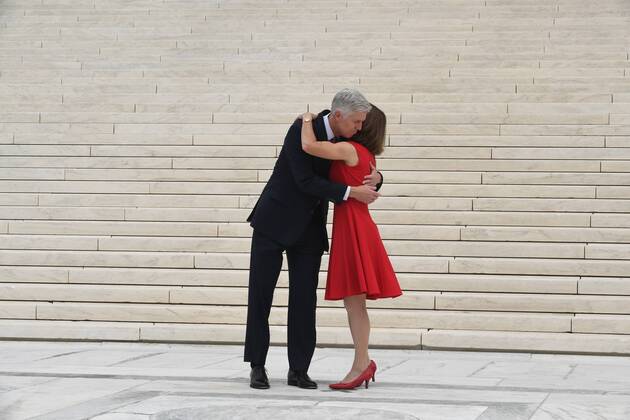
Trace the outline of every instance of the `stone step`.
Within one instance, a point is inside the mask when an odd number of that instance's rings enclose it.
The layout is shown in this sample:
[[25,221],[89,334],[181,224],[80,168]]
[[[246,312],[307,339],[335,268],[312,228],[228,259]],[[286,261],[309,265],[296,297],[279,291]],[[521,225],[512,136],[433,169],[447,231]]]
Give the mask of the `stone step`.
[[277,157],[277,146],[233,146],[217,145],[184,147],[178,146],[147,146],[141,145],[124,147],[114,146],[93,146],[47,145],[43,146],[37,145],[0,145],[0,154],[17,156],[23,155],[82,156],[136,156],[191,156],[224,157],[238,156],[245,157]]
[[[537,36],[530,33],[521,33],[526,39],[518,39],[519,43],[530,42],[517,50],[510,48],[511,43],[497,42],[496,38],[471,36],[467,32],[464,37],[438,36],[430,42],[423,42],[415,37],[391,39],[341,39],[336,43],[332,42],[334,38],[327,33],[312,33],[310,39],[303,36],[278,42],[270,39],[245,39],[237,34],[230,40],[213,39],[209,36],[201,38],[188,37],[184,40],[154,40],[146,43],[146,48],[142,48],[127,39],[121,39],[117,42],[109,39],[86,41],[31,40],[15,41],[6,40],[0,43],[0,55],[20,50],[24,55],[45,56],[58,51],[60,57],[67,57],[73,54],[85,54],[90,57],[99,56],[128,57],[157,55],[162,56],[173,56],[177,55],[192,57],[194,52],[196,60],[215,56],[230,59],[256,56],[262,53],[285,54],[289,56],[299,54],[312,57],[322,57],[326,51],[335,56],[340,56],[350,46],[354,47],[350,54],[365,53],[365,56],[380,57],[401,57],[405,60],[422,60],[425,53],[440,57],[448,56],[449,52],[461,52],[460,59],[472,58],[476,60],[495,58],[497,52],[502,52],[501,57],[505,59],[572,59],[583,61],[598,59],[609,61],[624,60],[624,43],[620,41],[606,44],[606,39],[575,39],[575,43],[549,41],[550,33],[542,33]],[[416,48],[408,49],[413,39]],[[233,53],[228,56],[224,53]]]
[[630,242],[630,230],[625,228],[616,229],[611,227],[603,228],[588,227],[584,228],[528,227],[486,227],[466,226],[461,229],[461,240],[470,240],[507,241],[556,242],[578,242],[591,243],[595,242],[626,243]]
[[600,199],[571,199],[563,200],[544,198],[546,199],[491,199],[481,198],[473,200],[473,209],[485,211],[529,211],[544,212],[542,211],[554,212],[558,211],[565,212],[619,212],[624,213],[630,211],[630,201],[617,199],[612,200]]
[[[73,340],[88,341],[140,341],[225,343],[242,344],[244,340],[244,327],[239,325],[205,324],[201,325],[121,322],[62,321],[30,320],[0,320],[2,327],[1,337],[5,339]],[[380,346],[419,348],[422,330],[408,329],[374,328],[371,332],[371,345]],[[352,342],[348,327],[320,327],[318,333],[318,345],[337,345],[350,346]],[[270,327],[271,343],[275,345],[286,345],[286,327],[279,325]]]
[[[149,304],[119,303],[96,303],[62,302],[42,303],[35,303],[37,319],[48,320],[80,320],[103,321],[136,322],[164,322],[204,324],[245,324],[247,313],[245,306],[234,306],[179,304],[167,304],[153,303]],[[320,298],[320,305],[327,305],[320,310],[325,313],[327,308],[335,308],[337,313],[329,314],[334,320],[323,324],[342,325],[347,325],[347,317],[341,303],[323,303]],[[270,319],[271,325],[286,325],[287,307],[273,307]],[[415,309],[433,309],[433,300],[431,296],[426,296],[426,303],[415,305]],[[372,312],[387,311],[388,306],[382,303],[377,306],[369,305]],[[387,323],[391,329],[391,323]],[[407,311],[413,313],[416,311]]]
[[512,351],[600,354],[610,354],[621,355],[630,353],[630,337],[611,334],[552,333],[485,331],[432,330],[422,334],[423,349],[479,350]]
[[[0,182],[0,192],[18,192],[22,193],[35,192],[47,193],[52,192],[74,193],[79,192],[90,192],[97,188],[103,189],[103,193],[131,193],[176,194],[181,195],[202,194],[257,195],[262,191],[264,184],[260,182],[243,182],[233,185],[220,182],[192,181],[172,181],[168,184],[151,181],[136,182],[132,181],[103,181],[43,180],[39,181],[21,180],[5,180]],[[435,185],[431,183],[419,184],[402,183],[398,184],[393,183],[381,192],[384,196],[423,197],[475,197],[536,198],[596,198],[596,187],[585,185],[564,186],[556,185],[498,185],[471,183],[466,185],[458,184],[445,184]],[[4,214],[10,214],[14,209],[7,209]],[[234,209],[233,214],[236,218],[240,213]],[[226,211],[226,215],[231,213]]]
[[[401,299],[370,302],[373,328],[371,345],[403,347],[628,354],[630,207],[630,102],[627,19],[630,8],[615,1],[530,2],[449,0],[419,4],[403,0],[321,1],[306,8],[300,2],[239,0],[156,2],[145,0],[5,0],[0,28],[0,163],[0,338],[243,343],[251,228],[245,221],[274,165],[289,124],[300,112],[329,108],[332,95],[342,87],[357,87],[388,114],[387,149],[377,160],[385,179],[381,198],[370,207],[405,293]],[[322,300],[328,256],[323,257],[319,286],[319,344],[348,346],[352,343],[341,303]],[[285,344],[288,276],[284,265],[272,315],[272,343]]]
[[[197,269],[187,270],[184,277],[179,270],[144,268],[140,269],[124,268],[98,268],[5,266],[0,271],[0,277],[4,283],[42,283],[103,284],[181,286],[208,286],[247,287],[249,273],[245,270],[223,269]],[[578,294],[578,286],[586,294],[616,294],[615,289],[620,294],[630,295],[620,278],[590,278],[538,276],[519,276],[436,274],[400,273],[397,276],[402,288],[409,291],[453,291],[470,292],[551,293]],[[288,287],[288,275],[286,269],[279,274],[278,287]],[[319,276],[319,288],[323,289],[326,284],[326,272],[322,270]]]
[[[168,286],[180,287],[185,286],[204,286],[247,287],[249,274],[247,270],[228,269],[189,269],[184,276],[176,269],[133,268],[49,267],[3,266],[0,270],[0,279],[5,283],[61,283],[103,285],[108,284],[131,285]],[[575,294],[579,292],[585,294],[616,294],[615,289],[621,294],[630,295],[629,288],[623,285],[621,278],[580,278],[576,277],[476,275],[448,274],[398,273],[397,276],[402,288],[407,291],[435,291],[532,293],[567,294]],[[284,269],[279,276],[278,287],[288,288],[288,273]],[[325,288],[327,275],[324,267],[319,276],[319,289]]]
[[[251,238],[175,238],[153,237],[72,237],[53,237],[29,235],[0,235],[1,244],[0,249],[11,250],[47,250],[106,251],[126,251],[133,252],[156,251],[176,252],[247,253],[251,248]],[[385,239],[384,244],[390,256],[475,256],[561,258],[622,259],[629,245],[617,244],[612,245],[596,244],[587,245],[554,243],[550,244],[532,243],[502,243],[463,241],[451,241],[389,240]]]
[[[500,135],[493,133],[489,135],[445,133],[442,137],[436,132],[439,127],[416,125],[390,126],[392,133],[389,137],[390,146],[385,148],[385,152],[377,157],[378,163],[392,159],[416,159],[419,164],[424,159],[453,158],[463,160],[462,164],[471,159],[486,159],[488,166],[495,163],[489,160],[518,159],[545,160],[553,159],[558,160],[628,160],[628,143],[630,136],[629,125],[607,126],[618,129],[620,135],[616,136],[603,126],[601,132],[592,134],[578,131],[551,136],[546,133],[537,134],[519,133]],[[39,141],[43,134],[37,133],[4,133],[5,143],[0,146],[3,160],[13,156],[26,160],[30,156],[34,160],[43,156],[76,156],[112,158],[117,157],[167,157],[178,163],[184,158],[206,159],[233,156],[259,158],[275,158],[280,152],[284,135],[276,133],[238,136],[239,140],[228,146],[217,144],[221,137],[229,139],[237,136],[216,134],[199,135],[173,133],[173,141],[177,146],[163,144],[168,140],[130,134],[98,133],[94,134],[80,133],[68,136],[61,133],[51,134],[47,140]],[[549,131],[571,128],[562,124],[556,128],[547,125]],[[496,130],[506,131],[513,130],[514,126],[503,125]],[[62,135],[66,139],[58,144],[54,140]],[[392,167],[388,169],[410,170],[408,167]],[[465,142],[469,144],[466,149],[459,146]],[[120,126],[112,128],[110,123],[110,130],[117,131]],[[418,165],[415,170],[424,170],[423,166]],[[260,169],[271,169],[273,161],[268,166]],[[446,130],[450,130],[450,126],[441,126]],[[452,125],[453,131],[457,130],[457,125]],[[102,138],[101,145],[95,142]],[[92,144],[88,143],[90,138],[94,139]],[[479,126],[482,130],[488,126]],[[132,139],[126,144],[125,139]],[[566,153],[566,158],[559,156]],[[6,144],[10,141],[16,144]],[[470,152],[466,158],[466,151]]]
[[[630,341],[627,336],[621,336],[614,334],[597,334],[542,332],[446,330],[385,329],[373,328],[370,343],[376,347],[387,347],[460,350],[479,350],[549,352],[622,355],[630,354]],[[50,339],[110,341],[150,341],[173,342],[223,343],[243,344],[244,336],[244,326],[209,324],[201,325],[121,322],[0,320],[2,327],[2,337],[6,339]],[[318,345],[351,345],[351,338],[347,327],[320,327],[318,334]],[[286,326],[271,326],[271,344],[286,345]]]
[[[239,182],[248,183],[263,182],[270,178],[272,170],[240,169],[229,170],[221,169],[153,169],[145,168],[131,169],[117,168],[105,169],[91,168],[79,169],[16,167],[11,168],[0,168],[0,180],[27,180],[34,179],[50,181],[141,181],[158,182],[162,181],[197,182]],[[577,174],[569,172],[508,172],[452,172],[421,170],[387,170],[382,168],[379,160],[378,165],[388,184],[401,188],[416,184],[449,184],[453,187],[458,184],[469,184],[489,186],[500,185],[544,186],[565,185],[586,186],[590,185],[602,187],[609,186],[630,186],[630,174],[622,174],[610,172]],[[65,202],[71,205],[84,205],[90,201],[77,201],[67,200],[63,197],[57,197],[61,201],[52,202],[54,206]],[[399,203],[404,207],[408,207],[404,197],[387,197],[393,203]],[[216,207],[228,207],[219,201]],[[252,197],[251,207],[258,197]],[[233,207],[239,207],[237,200]],[[383,205],[377,201],[374,206]],[[226,193],[232,193],[226,187]],[[44,205],[50,202],[39,202]],[[121,196],[120,200],[128,199]],[[242,203],[241,207],[249,206]]]
[[[216,208],[252,208],[259,197],[247,195],[164,195],[125,194],[70,194],[50,193],[30,194],[0,193],[0,204],[8,206],[77,207],[114,207],[187,208],[211,207]],[[446,210],[471,210],[473,201],[466,198],[438,198],[382,197],[371,205],[371,209]],[[22,177],[20,168],[9,176]],[[439,179],[430,178],[426,182],[439,182]],[[37,170],[32,175],[36,178],[41,176]],[[0,169],[0,174],[7,173]],[[387,179],[394,179],[393,175]],[[422,173],[418,178],[423,178]],[[407,176],[413,176],[413,172]]]
[[[4,242],[8,245],[0,245],[0,249],[42,250],[48,249],[86,251],[145,251],[234,253],[250,251],[251,246],[250,238],[169,238],[153,237],[115,238],[57,237],[51,238],[36,236],[0,235],[0,242]],[[497,244],[488,242],[456,241],[398,241],[385,239],[384,244],[390,255],[445,256],[475,256],[559,258],[586,258],[599,259],[624,259],[623,254],[627,249],[627,245],[591,245],[573,244],[507,243]]]
[[[201,305],[210,310],[219,306],[247,306],[247,287],[192,287],[134,286],[112,286],[90,285],[60,284],[45,284],[7,283],[0,285],[0,289],[4,300],[11,301],[47,301],[55,304],[63,302],[80,302],[85,308],[89,307],[89,303],[134,303],[173,304],[174,312],[182,308],[187,311],[193,305]],[[400,309],[433,309],[435,293],[431,292],[411,291],[396,299],[396,306]],[[274,295],[274,305],[286,307],[289,299],[287,288],[279,288]],[[324,301],[324,290],[318,290],[319,306],[324,307],[343,307],[343,301]],[[392,308],[392,299],[370,301],[368,305],[372,308]],[[244,312],[239,309],[234,309],[231,313]],[[216,314],[220,313],[222,309],[218,307]],[[137,305],[133,307],[137,309],[143,307]]]
[[[573,125],[504,125],[499,129],[506,135],[595,135],[618,136],[625,136],[630,135],[630,126],[626,125],[583,125],[585,126]],[[606,159],[611,159],[613,154],[607,154],[608,150],[600,150],[598,154],[593,158]],[[579,155],[581,151],[568,149],[573,153],[568,154],[568,158],[575,158]],[[554,154],[550,154],[549,158],[554,158]],[[618,151],[624,153],[623,148]]]
[[585,315],[579,314],[572,319],[572,330],[579,333],[608,334],[628,334],[630,331],[630,317],[617,315],[609,315],[589,314]]
[[[105,322],[122,320],[112,312],[119,311],[137,322],[145,321],[199,323],[245,325],[245,307],[207,305],[203,306],[183,305],[150,305],[150,308],[161,309],[170,315],[166,317],[157,315],[157,311],[141,308],[149,305],[92,303],[67,303],[55,301],[51,304],[32,302],[4,302],[2,314],[2,319],[35,319],[35,310],[37,310],[37,319],[47,320],[66,319],[73,313],[79,313],[82,320]],[[576,319],[573,315],[561,314],[486,312],[472,312],[390,309],[378,309],[371,306],[370,311],[371,324],[373,328],[386,328],[399,329],[401,324],[408,328],[523,331],[571,332],[571,321]],[[346,311],[341,307],[324,307],[320,305],[318,312],[318,327],[343,327],[347,325]],[[287,307],[273,307],[270,325],[286,326]],[[58,309],[52,311],[53,306]]]
[[[122,252],[72,251],[0,250],[0,265],[45,266],[101,267],[170,268],[180,268],[247,269],[249,265],[249,253],[186,253],[164,252]],[[447,272],[450,258],[444,257],[392,256],[391,261],[397,271],[401,272],[422,272],[426,273]],[[322,259],[322,266],[327,267],[328,259],[325,254]],[[621,262],[611,263],[611,267],[615,268],[615,264],[621,265]],[[287,269],[286,260],[282,268]]]
[[460,257],[449,263],[449,272],[465,274],[465,273],[504,274],[532,275],[571,276],[578,275],[582,276],[623,277],[627,275],[627,271],[630,267],[630,262],[626,261],[604,260],[568,260],[522,259],[504,258],[500,259],[484,258],[472,258]]
[[[181,169],[251,169],[270,170],[275,163],[275,158],[243,158],[235,157],[228,160],[221,158],[208,158],[128,157],[61,156],[57,157],[27,156],[2,156],[0,160],[0,168],[102,168],[123,169],[127,168],[140,169],[170,168]],[[554,159],[535,160],[489,159],[431,159],[379,158],[377,163],[379,170],[390,171],[406,170],[417,171],[477,171],[510,172],[514,171],[547,172],[601,172],[615,172],[626,172],[627,162],[621,161],[602,161],[579,159],[566,160]],[[625,137],[615,139],[611,138],[603,141],[615,143],[619,146],[628,141]],[[447,139],[439,143],[444,146],[459,141]],[[174,136],[174,143],[183,142],[185,137]],[[600,142],[601,137],[595,136],[590,142]],[[555,141],[560,143],[562,137],[558,137]],[[490,141],[493,137],[482,137]],[[434,143],[430,136],[428,142]],[[491,145],[482,143],[477,146]],[[613,187],[601,187],[605,190]],[[9,133],[8,138],[14,138]],[[392,136],[393,142],[397,138]],[[54,139],[54,134],[49,137]]]
[[[134,313],[146,313],[160,317],[159,313],[166,312],[167,317],[180,311],[185,314],[201,311],[219,316],[224,310],[234,316],[244,314],[243,307],[247,306],[247,287],[180,287],[172,288],[161,286],[119,286],[56,284],[6,283],[0,289],[4,300],[8,301],[3,310],[12,318],[13,310],[21,314],[31,306],[14,301],[49,301],[53,306],[37,306],[37,318],[47,318],[59,316],[76,316],[71,312],[90,307],[90,303],[109,303],[98,307],[113,312],[111,319],[97,318],[101,320],[125,321],[116,312],[128,310],[113,304],[123,303]],[[423,291],[408,291],[394,301],[389,299],[368,302],[368,308],[412,310],[413,315],[418,309],[447,311],[524,312],[618,314],[628,314],[629,296],[589,295],[559,295],[445,292],[441,294]],[[277,288],[274,299],[274,306],[286,307],[288,300],[288,288]],[[320,289],[318,293],[319,306],[343,308],[342,302],[324,300],[324,290]],[[240,308],[224,309],[216,308],[221,305],[240,306]],[[65,307],[70,315],[58,315]],[[172,304],[167,312],[162,306],[168,303]],[[151,305],[139,305],[135,303],[150,303]],[[185,322],[206,322],[202,320]],[[232,319],[221,322],[231,323]]]
[[574,313],[592,313],[627,314],[630,310],[628,304],[630,298],[626,296],[601,296],[537,295],[512,294],[458,293],[446,292],[436,297],[436,309],[453,310],[475,310],[545,312]]
[[[534,146],[543,147],[605,147],[607,144],[605,136],[489,136],[445,135],[440,136],[434,135],[411,135],[397,134],[389,136],[389,146],[398,147],[488,147],[530,147]],[[21,139],[17,135],[14,143],[24,142],[24,135]],[[381,159],[379,159],[379,166],[381,163]]]
[[[378,226],[382,239],[419,240],[446,240],[520,242],[532,242],[595,243],[600,242],[621,244],[630,242],[630,232],[627,228],[561,227],[545,227],[535,226],[523,227],[466,225],[461,227],[455,226],[423,225],[412,226],[391,224]],[[165,222],[125,221],[32,221],[4,221],[1,231],[13,235],[102,235],[165,236],[176,237],[180,236],[189,237],[232,237],[251,238],[252,230],[248,223],[221,223],[187,222],[181,223]],[[329,231],[332,226],[328,224]]]
[[623,278],[608,278],[582,277],[578,283],[578,289],[579,293],[613,295],[628,295],[630,290],[629,283]]
[[[392,255],[390,259],[396,271],[402,273],[436,273],[441,272],[478,274],[505,274],[558,276],[564,275],[573,276],[582,274],[586,276],[623,277],[630,264],[627,258],[627,252],[621,245],[612,250],[602,245],[593,245],[591,252],[594,258],[609,258],[605,259],[548,259],[536,257],[524,258],[461,257],[443,256],[424,257],[420,256],[402,256]],[[55,266],[126,267],[151,267],[156,266],[164,268],[203,268],[222,269],[227,268],[248,269],[250,256],[246,253],[186,253],[164,252],[129,252],[69,251],[1,250],[0,255],[0,262],[4,265],[40,266],[45,265]],[[324,255],[321,266],[326,267],[329,259]]]
[[[559,61],[548,62],[534,60],[508,66],[492,67],[484,61],[464,62],[456,66],[447,62],[421,66],[416,77],[403,68],[397,71],[398,77],[386,77],[387,69],[360,69],[352,75],[341,76],[338,70],[318,70],[313,60],[305,62],[293,63],[289,69],[274,67],[272,63],[262,62],[251,63],[251,65],[262,65],[268,71],[274,71],[274,75],[263,73],[255,78],[248,75],[242,63],[228,63],[231,68],[224,70],[217,65],[200,71],[192,62],[186,68],[180,61],[177,68],[158,71],[126,72],[119,70],[92,71],[79,77],[73,77],[77,72],[71,69],[35,70],[30,77],[12,68],[3,73],[2,93],[6,95],[18,91],[18,86],[25,87],[30,94],[45,94],[62,93],[76,96],[79,87],[85,87],[83,94],[90,94],[89,85],[108,94],[124,94],[118,91],[136,84],[142,84],[144,91],[128,89],[138,95],[163,94],[165,89],[171,90],[179,86],[179,91],[188,92],[186,85],[195,90],[191,94],[211,89],[232,91],[245,75],[250,82],[260,84],[275,84],[282,82],[290,84],[301,83],[319,84],[345,83],[357,86],[369,86],[372,92],[383,87],[428,92],[429,86],[443,84],[460,87],[464,91],[467,84],[478,83],[479,87],[490,89],[496,85],[502,85],[503,89],[513,87],[512,91],[518,92],[514,85],[531,90],[535,86],[540,87],[554,85],[560,88],[568,88],[580,85],[593,89],[623,89],[624,75],[627,69],[623,62],[621,66],[610,65],[596,68],[590,62],[579,68],[564,69]],[[486,72],[479,78],[477,69],[482,65]],[[40,57],[43,61],[60,55],[51,52],[50,57]],[[3,60],[10,60],[14,53],[3,56]],[[424,77],[422,83],[417,80],[418,74]],[[34,57],[24,57],[28,61],[35,61]]]
[[[577,103],[625,103],[630,102],[630,94],[603,92],[592,94],[571,92],[555,93],[548,92],[530,93],[516,92],[512,91],[508,93],[478,93],[474,94],[462,92],[446,93],[371,93],[368,98],[373,102],[379,104],[448,103],[465,103],[469,104],[482,103],[556,103],[560,102]],[[109,103],[166,104],[189,103],[230,103],[234,104],[265,103],[270,102],[323,104],[325,108],[329,107],[331,99],[329,94],[302,94],[285,92],[281,93],[277,92],[266,94],[244,93],[206,93],[192,92],[184,94],[180,93],[136,94],[88,94],[83,92],[75,94],[63,93],[63,103],[84,103],[88,102]],[[8,103],[25,102],[31,104],[34,98],[62,104],[62,94],[52,95],[38,92],[26,95],[21,93],[10,95],[0,95],[2,99]],[[175,71],[165,71],[166,75]]]
[[[55,134],[49,135],[21,133],[4,133],[1,138],[4,144],[27,145],[110,145],[114,144],[125,145],[166,146],[176,144],[182,146],[219,146],[226,143],[235,146],[282,146],[284,137],[277,134],[248,134],[244,135],[228,134],[215,134],[203,135],[183,134],[168,136],[123,135],[114,133],[104,134]],[[630,136],[553,136],[536,135],[526,136],[512,136],[428,135],[394,134],[388,136],[388,146],[393,147],[460,147],[464,146],[487,147],[525,147],[529,146],[546,147],[614,147],[627,147]],[[20,160],[32,159],[35,163],[38,158],[34,156],[19,156]],[[388,158],[378,157],[379,165]],[[273,162],[270,162],[266,169],[273,168]],[[112,165],[117,160],[111,159]],[[419,164],[419,171],[424,168]],[[71,165],[63,165],[71,169]],[[535,159],[532,164],[538,163]],[[401,170],[408,169],[402,166]],[[462,165],[467,161],[461,161]]]
[[[236,237],[251,238],[252,230],[248,223],[177,222],[123,221],[40,221],[34,220],[24,221],[12,220],[3,224],[1,231],[12,235],[23,234],[62,235],[101,235],[105,236],[116,235],[144,236],[195,237]],[[456,240],[460,238],[460,228],[456,226],[435,226],[383,225],[378,228],[383,239],[431,239]],[[584,236],[584,238],[602,241],[606,241],[608,231],[603,229],[594,229],[592,236]],[[558,235],[564,234],[568,238],[578,238],[578,234],[588,235],[587,229],[560,231]],[[610,233],[612,238],[620,238],[623,243],[624,230],[620,229]],[[469,236],[480,235],[479,239],[486,240],[482,233],[473,231]],[[501,235],[500,231],[496,233],[489,229],[492,234]],[[575,236],[570,236],[573,231]]]
[[[560,227],[626,227],[627,225],[614,225],[616,219],[610,215],[604,217],[598,214],[593,216],[587,213],[539,212],[499,212],[483,211],[419,210],[411,212],[407,210],[372,210],[371,215],[376,224],[415,225],[475,225],[498,226],[537,226]],[[157,222],[176,222],[244,223],[252,209],[212,208],[208,209],[198,208],[145,208],[97,207],[38,207],[34,206],[10,207],[0,207],[0,219],[11,219],[26,218],[32,220],[75,220]],[[332,221],[331,214],[328,221]]]

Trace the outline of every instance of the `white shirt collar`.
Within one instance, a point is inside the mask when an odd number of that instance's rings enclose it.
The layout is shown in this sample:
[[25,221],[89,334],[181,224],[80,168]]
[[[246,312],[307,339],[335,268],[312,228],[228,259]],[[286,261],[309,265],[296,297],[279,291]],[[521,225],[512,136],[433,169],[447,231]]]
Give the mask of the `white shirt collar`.
[[330,114],[326,114],[323,118],[328,140],[332,140],[335,137],[333,132],[330,126],[329,117]]

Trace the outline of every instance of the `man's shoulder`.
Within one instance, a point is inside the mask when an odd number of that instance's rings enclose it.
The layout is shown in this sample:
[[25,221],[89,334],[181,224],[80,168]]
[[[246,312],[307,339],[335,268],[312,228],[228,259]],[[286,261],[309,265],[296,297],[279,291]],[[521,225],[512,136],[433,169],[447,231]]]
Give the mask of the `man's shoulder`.
[[[301,135],[302,119],[300,118],[296,118],[291,125],[288,130],[287,135]],[[314,125],[318,126],[318,125],[323,123],[323,116],[330,114],[331,110],[325,109],[318,113],[314,119]],[[317,132],[317,127],[316,130]]]
[[318,113],[316,118],[322,118],[322,117],[331,113],[331,111],[327,109],[324,109]]

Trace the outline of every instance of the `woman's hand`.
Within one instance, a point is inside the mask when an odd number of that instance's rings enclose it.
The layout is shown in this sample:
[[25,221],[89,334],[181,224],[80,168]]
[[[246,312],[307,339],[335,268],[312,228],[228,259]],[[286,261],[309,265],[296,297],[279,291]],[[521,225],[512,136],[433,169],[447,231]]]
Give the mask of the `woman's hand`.
[[311,147],[317,143],[314,131],[312,122],[313,114],[310,112],[306,112],[301,115],[298,118],[302,120],[301,135],[301,140],[302,148],[307,154],[312,154]]
[[316,115],[310,112],[306,112],[299,116],[298,115],[298,119],[302,119],[302,120],[306,118],[308,119],[309,117],[312,121],[316,116]]

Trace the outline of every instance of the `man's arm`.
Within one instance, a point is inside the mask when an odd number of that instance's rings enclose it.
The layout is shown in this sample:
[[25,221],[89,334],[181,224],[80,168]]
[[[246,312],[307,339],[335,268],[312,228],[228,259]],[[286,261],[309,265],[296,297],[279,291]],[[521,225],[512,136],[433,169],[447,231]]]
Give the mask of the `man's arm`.
[[301,139],[301,122],[296,122],[290,128],[285,138],[283,148],[287,156],[290,168],[297,185],[304,192],[328,200],[335,202],[342,202],[347,189],[347,186],[329,181],[329,180],[316,174],[313,170],[312,163],[312,157],[307,154],[302,150]]

